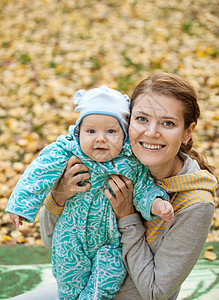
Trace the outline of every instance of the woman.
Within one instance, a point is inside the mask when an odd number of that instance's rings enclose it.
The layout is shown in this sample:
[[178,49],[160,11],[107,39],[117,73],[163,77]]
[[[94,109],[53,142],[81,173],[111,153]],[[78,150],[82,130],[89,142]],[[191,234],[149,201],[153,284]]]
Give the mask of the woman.
[[[133,189],[132,182],[123,177],[112,176],[108,183],[114,193],[113,196],[107,188],[105,194],[111,203],[118,220],[118,227],[122,236],[123,256],[129,275],[125,280],[123,286],[114,299],[124,299],[128,300],[147,299],[176,299],[179,293],[180,286],[189,274],[197,261],[206,240],[214,213],[213,198],[212,194],[216,184],[216,179],[211,173],[211,169],[196,151],[192,150],[192,133],[197,123],[200,113],[195,90],[184,80],[177,76],[165,73],[159,73],[140,82],[134,90],[131,101],[131,116],[129,134],[133,153],[143,164],[147,165],[156,183],[167,191],[171,197],[171,202],[174,208],[175,216],[173,222],[167,223],[160,219],[145,221],[135,212],[132,201],[132,193]],[[52,234],[56,222],[63,209],[66,199],[72,196],[84,187],[76,185],[88,176],[86,168],[75,156],[69,160],[65,173],[52,193],[48,195],[41,216],[41,226],[42,238],[46,246],[51,246]],[[80,171],[86,172],[81,174]]]

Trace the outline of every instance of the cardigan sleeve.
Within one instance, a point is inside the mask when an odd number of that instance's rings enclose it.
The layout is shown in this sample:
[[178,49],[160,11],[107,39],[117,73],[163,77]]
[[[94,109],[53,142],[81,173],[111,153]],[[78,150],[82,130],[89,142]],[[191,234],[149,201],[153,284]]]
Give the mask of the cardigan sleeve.
[[52,247],[52,242],[53,232],[56,224],[62,212],[64,207],[59,207],[61,206],[57,205],[52,196],[50,192],[46,198],[44,204],[44,205],[40,213],[40,227],[41,237],[43,242],[46,247]]
[[138,215],[137,214],[125,217],[118,222],[119,229],[122,235],[123,258],[129,274],[139,292],[143,300],[168,300],[176,292],[191,271],[199,257],[207,237],[211,223],[214,211],[214,206],[209,203],[199,203],[186,208],[175,216],[174,221],[169,224],[164,234],[160,238],[158,235],[157,239],[160,239],[159,244],[154,250],[152,245],[148,245],[145,238],[145,229]]

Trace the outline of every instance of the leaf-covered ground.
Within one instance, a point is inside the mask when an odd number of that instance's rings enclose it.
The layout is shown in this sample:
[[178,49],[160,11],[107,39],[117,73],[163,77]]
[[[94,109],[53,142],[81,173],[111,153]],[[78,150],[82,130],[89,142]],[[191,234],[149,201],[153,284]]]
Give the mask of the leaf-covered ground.
[[[66,133],[69,125],[75,122],[77,116],[73,111],[73,95],[80,88],[87,89],[104,85],[117,89],[130,95],[135,84],[156,70],[176,73],[188,79],[196,88],[199,96],[202,115],[195,134],[195,147],[207,156],[210,163],[216,167],[216,175],[219,176],[219,157],[218,134],[219,108],[219,41],[218,0],[183,0],[179,1],[145,0],[98,0],[33,0],[0,0],[0,225],[0,244],[12,244],[21,243],[41,245],[38,220],[33,224],[25,224],[19,230],[15,230],[4,211],[9,197],[18,179],[31,161],[44,146],[54,141],[58,135]],[[218,197],[215,197],[216,209],[211,231],[207,240],[219,240],[219,218]]]

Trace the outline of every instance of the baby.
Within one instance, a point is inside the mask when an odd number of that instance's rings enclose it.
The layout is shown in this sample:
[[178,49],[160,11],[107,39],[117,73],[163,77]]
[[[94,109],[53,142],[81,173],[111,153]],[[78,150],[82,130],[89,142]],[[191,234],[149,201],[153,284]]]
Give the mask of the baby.
[[63,211],[56,225],[53,237],[52,262],[53,273],[57,281],[59,299],[113,299],[120,288],[126,275],[126,270],[122,258],[122,251],[120,241],[120,234],[117,228],[117,222],[110,203],[104,194],[110,175],[115,174],[127,177],[132,180],[134,186],[133,201],[136,210],[140,212],[143,218],[150,220],[157,214],[167,221],[172,220],[173,216],[173,206],[168,202],[169,198],[166,192],[154,184],[147,167],[141,164],[132,153],[127,132],[128,128],[129,110],[130,101],[127,95],[123,95],[117,91],[104,86],[86,91],[80,90],[75,94],[74,103],[79,105],[74,109],[80,113],[75,126],[70,126],[68,135],[59,137],[56,142],[43,149],[36,160],[31,163],[18,182],[10,198],[6,211],[10,213],[11,222],[16,226],[24,220],[33,222],[46,196],[56,184],[64,171],[67,162],[70,157],[76,155],[89,168],[91,189],[86,192],[78,193],[67,201]]

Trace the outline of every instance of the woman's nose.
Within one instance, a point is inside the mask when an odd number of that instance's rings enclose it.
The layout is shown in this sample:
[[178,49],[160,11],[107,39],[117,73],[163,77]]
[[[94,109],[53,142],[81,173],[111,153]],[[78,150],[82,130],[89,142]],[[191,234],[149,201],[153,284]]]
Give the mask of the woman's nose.
[[160,135],[160,133],[158,129],[156,124],[149,124],[151,125],[147,125],[146,129],[145,127],[145,132],[143,133],[147,136],[152,137],[159,137]]

